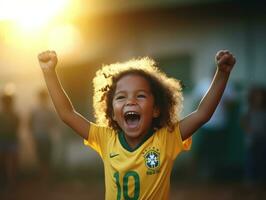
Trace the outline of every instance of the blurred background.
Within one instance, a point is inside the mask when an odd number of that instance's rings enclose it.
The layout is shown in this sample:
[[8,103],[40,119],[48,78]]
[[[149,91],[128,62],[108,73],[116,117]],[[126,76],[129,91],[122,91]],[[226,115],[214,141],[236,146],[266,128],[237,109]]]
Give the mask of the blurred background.
[[204,199],[265,199],[266,161],[266,112],[265,108],[266,64],[266,8],[262,1],[212,0],[62,0],[0,0],[0,90],[1,94],[0,117],[0,199],[104,199],[104,182],[103,165],[97,154],[83,145],[83,140],[58,119],[51,104],[37,60],[38,53],[48,49],[56,50],[59,58],[58,72],[61,82],[77,110],[93,122],[92,97],[92,80],[96,71],[104,64],[124,61],[136,57],[149,56],[155,59],[159,67],[170,76],[182,80],[184,87],[184,109],[181,116],[186,115],[195,109],[209,85],[215,69],[214,56],[219,49],[229,49],[236,57],[237,63],[232,73],[223,98],[211,121],[201,128],[193,138],[193,145],[191,151],[184,153],[177,158],[172,175],[171,199],[198,199],[204,196]]

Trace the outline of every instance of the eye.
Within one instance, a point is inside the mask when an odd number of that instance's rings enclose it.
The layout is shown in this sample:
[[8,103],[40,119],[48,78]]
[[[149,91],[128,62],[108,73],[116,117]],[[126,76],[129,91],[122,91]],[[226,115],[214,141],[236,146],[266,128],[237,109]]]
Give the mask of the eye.
[[142,94],[137,95],[138,98],[146,98],[146,95]]
[[120,96],[115,97],[115,100],[120,100],[125,98],[126,97],[122,95],[118,95]]

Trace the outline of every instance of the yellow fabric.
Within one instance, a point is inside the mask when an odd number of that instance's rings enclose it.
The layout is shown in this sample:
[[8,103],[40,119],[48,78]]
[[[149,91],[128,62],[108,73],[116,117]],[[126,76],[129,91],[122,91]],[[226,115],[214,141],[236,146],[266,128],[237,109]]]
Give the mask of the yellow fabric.
[[169,199],[170,180],[170,176],[174,160],[179,153],[184,150],[189,150],[192,142],[191,138],[188,139],[182,142],[178,125],[173,132],[169,133],[165,127],[157,131],[139,147],[132,152],[125,149],[121,144],[117,133],[112,129],[104,127],[100,127],[92,123],[91,122],[88,140],[85,140],[85,145],[89,146],[98,152],[104,162],[105,178],[105,186],[106,190],[105,199],[111,200],[124,199],[140,199],[159,200]]

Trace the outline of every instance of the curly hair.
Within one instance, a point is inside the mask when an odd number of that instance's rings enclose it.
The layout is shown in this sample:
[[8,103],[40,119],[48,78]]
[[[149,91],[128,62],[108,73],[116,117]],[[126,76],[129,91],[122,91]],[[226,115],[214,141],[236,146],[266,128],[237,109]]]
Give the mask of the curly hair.
[[156,66],[155,61],[147,57],[137,59],[133,59],[123,63],[116,63],[109,65],[104,66],[96,72],[96,76],[93,80],[94,92],[93,101],[94,113],[96,121],[99,125],[108,126],[116,130],[120,130],[120,128],[116,122],[112,118],[113,112],[113,108],[112,104],[113,98],[116,88],[117,83],[122,77],[126,75],[133,74],[138,75],[143,77],[147,80],[150,85],[151,91],[154,97],[155,106],[159,109],[160,113],[159,117],[155,118],[152,123],[152,128],[158,129],[163,127],[167,127],[169,131],[173,130],[174,125],[178,122],[180,113],[182,108],[183,99],[182,92],[182,87],[180,81],[176,79],[167,77],[167,75],[161,71]]

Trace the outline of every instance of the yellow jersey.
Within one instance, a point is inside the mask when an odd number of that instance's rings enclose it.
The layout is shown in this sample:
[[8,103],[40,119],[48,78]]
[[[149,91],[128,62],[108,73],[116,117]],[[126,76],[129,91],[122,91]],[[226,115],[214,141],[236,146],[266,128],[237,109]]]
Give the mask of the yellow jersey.
[[177,124],[173,132],[167,131],[167,128],[162,128],[153,133],[154,132],[149,132],[141,143],[134,149],[130,148],[125,139],[123,133],[118,133],[107,127],[102,127],[91,123],[88,138],[88,140],[85,140],[85,145],[89,146],[99,153],[104,163],[105,181],[105,200],[160,200],[169,199],[170,181],[170,176],[174,161],[176,157],[181,151],[190,149],[192,139],[190,138],[182,142],[179,126]]

